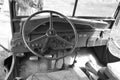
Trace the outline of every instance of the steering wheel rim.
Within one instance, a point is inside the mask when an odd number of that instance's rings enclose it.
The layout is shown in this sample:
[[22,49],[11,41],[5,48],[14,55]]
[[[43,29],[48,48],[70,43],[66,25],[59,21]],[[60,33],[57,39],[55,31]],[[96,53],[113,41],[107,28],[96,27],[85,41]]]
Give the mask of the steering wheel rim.
[[[76,47],[78,42],[78,37],[77,30],[76,30],[74,25],[73,24],[67,17],[60,13],[55,11],[49,10],[43,10],[45,11],[40,11],[33,14],[29,17],[28,18],[24,23],[22,29],[22,37],[25,44],[28,49],[35,55],[39,57],[48,59],[53,60],[60,59],[65,57],[71,54],[72,54]],[[68,53],[67,54],[62,56],[63,57],[51,58],[43,56],[40,54],[31,49],[28,43],[27,42],[25,35],[25,28],[27,24],[31,19],[32,18],[36,15],[41,14],[42,13],[50,13],[50,18],[51,18],[53,13],[58,15],[62,17],[69,23],[72,28],[74,32],[75,40],[74,46],[73,46],[72,50],[68,51],[70,52]],[[50,25],[49,29],[53,23],[54,22],[51,23],[52,18],[50,21]]]

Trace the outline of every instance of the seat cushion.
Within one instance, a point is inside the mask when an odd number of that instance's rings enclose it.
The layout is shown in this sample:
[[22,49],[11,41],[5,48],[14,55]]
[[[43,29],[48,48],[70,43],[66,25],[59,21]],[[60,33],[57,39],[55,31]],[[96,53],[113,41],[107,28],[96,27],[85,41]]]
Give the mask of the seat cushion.
[[120,80],[120,61],[112,63],[108,63],[106,69],[105,68],[105,73],[110,79],[115,80]]
[[64,70],[52,72],[46,73],[38,73],[34,74],[27,78],[27,80],[89,80],[87,76],[82,72],[82,69],[81,71],[79,67],[79,71],[78,69],[73,70],[75,69]]

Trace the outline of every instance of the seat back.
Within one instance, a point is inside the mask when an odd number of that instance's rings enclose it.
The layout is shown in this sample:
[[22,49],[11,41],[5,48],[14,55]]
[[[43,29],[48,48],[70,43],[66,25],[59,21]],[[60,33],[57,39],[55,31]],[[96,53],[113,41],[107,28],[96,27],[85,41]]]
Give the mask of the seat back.
[[120,80],[120,66],[119,68],[120,64],[120,61],[112,63],[108,63],[106,69],[105,70],[105,74],[110,78],[108,79],[115,80]]

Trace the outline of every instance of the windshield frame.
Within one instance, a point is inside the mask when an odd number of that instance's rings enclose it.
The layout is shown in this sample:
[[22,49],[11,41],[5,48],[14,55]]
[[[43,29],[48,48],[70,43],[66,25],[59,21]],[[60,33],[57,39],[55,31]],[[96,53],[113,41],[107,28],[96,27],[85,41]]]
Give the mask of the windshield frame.
[[[92,17],[97,18],[97,17],[100,18],[106,18],[107,17],[107,19],[110,19],[115,17],[117,11],[117,7],[115,10],[115,12],[112,17],[108,17],[108,16],[104,17],[100,16],[83,16],[79,15],[81,16],[77,15],[76,16],[78,4],[79,1],[78,0],[74,0],[74,2],[73,9],[70,11],[73,11],[69,14],[72,14],[67,16],[73,17],[84,18],[88,18],[86,17],[90,18],[94,18]],[[13,11],[11,11],[12,15],[12,17],[13,15],[15,19],[24,18],[29,17],[31,15],[26,16],[26,15],[19,16],[15,14],[17,14],[16,10],[15,6],[16,8],[15,3],[16,0],[11,0],[13,1],[10,0],[10,4],[12,2],[13,5],[9,7],[12,9],[9,9]]]
[[75,0],[75,3],[72,16],[73,18],[75,15],[76,9],[78,4],[78,0]]

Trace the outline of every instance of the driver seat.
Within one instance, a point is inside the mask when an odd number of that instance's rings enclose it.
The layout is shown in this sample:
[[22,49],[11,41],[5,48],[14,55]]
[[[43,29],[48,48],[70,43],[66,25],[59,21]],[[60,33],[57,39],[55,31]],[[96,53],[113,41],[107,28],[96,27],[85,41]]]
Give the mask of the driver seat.
[[67,70],[62,70],[53,72],[43,73],[36,73],[29,76],[26,80],[89,80],[87,76],[86,76],[84,72],[81,72],[83,71],[79,68],[72,68],[74,69],[71,68]]
[[106,76],[109,76],[107,77],[111,80],[120,80],[120,61],[116,62],[110,63],[107,64],[107,67],[106,67],[104,72]]

